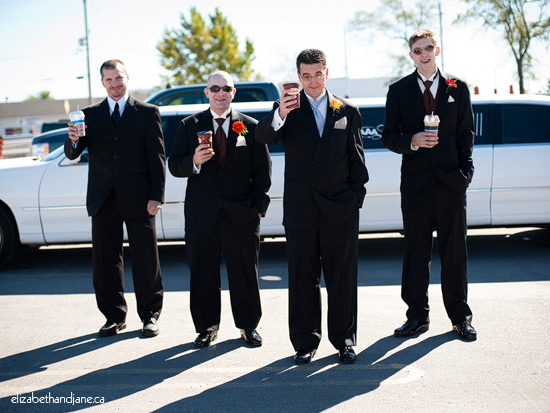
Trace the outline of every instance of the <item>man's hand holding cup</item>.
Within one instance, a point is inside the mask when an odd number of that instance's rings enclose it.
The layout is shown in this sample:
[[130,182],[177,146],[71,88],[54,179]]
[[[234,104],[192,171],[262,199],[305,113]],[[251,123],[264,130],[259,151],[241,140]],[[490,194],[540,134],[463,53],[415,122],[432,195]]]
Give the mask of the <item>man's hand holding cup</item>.
[[430,115],[426,115],[424,119],[425,126],[425,130],[423,132],[419,132],[413,135],[411,142],[413,146],[427,148],[432,148],[438,144],[438,127],[440,120],[438,116],[433,114]]
[[296,108],[300,108],[300,92],[298,83],[287,83],[283,85],[283,92],[281,96],[279,108],[279,116],[284,120],[290,111]]
[[194,156],[193,157],[193,161],[196,166],[198,166],[206,162],[212,158],[214,154],[212,147],[212,139],[213,131],[202,131],[197,133],[199,145],[196,147]]

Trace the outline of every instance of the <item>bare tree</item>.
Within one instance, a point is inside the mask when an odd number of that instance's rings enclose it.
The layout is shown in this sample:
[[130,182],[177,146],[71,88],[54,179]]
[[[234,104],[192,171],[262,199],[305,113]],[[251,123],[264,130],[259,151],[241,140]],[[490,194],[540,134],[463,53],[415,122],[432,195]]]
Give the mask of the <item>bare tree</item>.
[[381,5],[373,11],[358,11],[349,22],[350,30],[363,30],[372,31],[374,35],[380,34],[392,40],[403,40],[403,53],[395,54],[390,54],[396,70],[395,78],[401,77],[406,73],[414,69],[414,63],[408,57],[406,53],[409,51],[408,42],[409,37],[416,29],[427,28],[427,22],[431,22],[435,21],[434,14],[439,4],[434,0],[418,1],[410,8],[406,7],[403,0],[381,0]]
[[530,48],[533,42],[539,40],[545,42],[550,41],[550,8],[548,0],[463,0],[471,6],[466,13],[457,17],[456,21],[461,22],[481,19],[486,27],[496,30],[502,33],[512,52],[516,63],[520,94],[525,93],[524,80],[526,76],[533,76],[533,57],[530,52]]

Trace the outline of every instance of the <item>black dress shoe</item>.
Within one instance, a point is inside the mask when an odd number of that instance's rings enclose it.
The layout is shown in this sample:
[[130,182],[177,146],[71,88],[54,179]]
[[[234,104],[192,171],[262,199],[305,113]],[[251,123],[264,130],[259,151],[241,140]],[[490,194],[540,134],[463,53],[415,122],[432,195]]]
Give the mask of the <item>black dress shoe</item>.
[[315,354],[316,354],[316,349],[313,349],[308,348],[304,349],[298,350],[294,356],[294,361],[295,359],[296,364],[306,364],[310,362]]
[[426,332],[429,328],[429,321],[425,321],[423,322],[415,320],[407,320],[402,326],[394,331],[394,336],[399,337],[408,337],[413,335],[417,333]]
[[158,335],[159,333],[159,329],[156,318],[152,317],[149,317],[143,320],[142,336],[147,337],[154,337]]
[[458,334],[462,339],[466,340],[473,341],[477,339],[477,332],[468,320],[465,321],[459,324],[454,325],[453,328]]
[[355,363],[357,357],[352,347],[348,346],[344,347],[344,348],[339,350],[339,359],[342,363],[346,364],[350,364]]
[[103,325],[97,334],[101,337],[106,337],[116,335],[118,331],[120,331],[126,328],[126,324],[124,322],[120,323],[110,322],[112,321],[107,321],[104,326]]
[[216,331],[205,331],[207,332],[200,333],[197,337],[194,342],[194,346],[198,348],[207,347],[217,338],[218,332]]
[[241,336],[247,344],[251,346],[258,347],[262,345],[262,339],[255,329],[250,330],[246,330],[242,329],[239,331],[241,332]]

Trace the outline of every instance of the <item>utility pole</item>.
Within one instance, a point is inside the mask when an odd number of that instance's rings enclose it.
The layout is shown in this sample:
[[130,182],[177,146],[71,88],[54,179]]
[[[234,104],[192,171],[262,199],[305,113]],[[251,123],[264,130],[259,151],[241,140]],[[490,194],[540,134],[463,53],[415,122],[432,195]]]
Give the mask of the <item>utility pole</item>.
[[439,12],[439,16],[440,36],[440,47],[441,65],[441,69],[444,73],[444,61],[443,50],[444,52],[443,43],[443,32],[442,19],[441,0],[438,3]]
[[90,73],[89,47],[88,34],[87,11],[86,1],[87,0],[83,0],[84,9],[85,29],[85,43],[86,51],[87,71],[88,85],[89,105],[93,104],[92,103],[91,80]]

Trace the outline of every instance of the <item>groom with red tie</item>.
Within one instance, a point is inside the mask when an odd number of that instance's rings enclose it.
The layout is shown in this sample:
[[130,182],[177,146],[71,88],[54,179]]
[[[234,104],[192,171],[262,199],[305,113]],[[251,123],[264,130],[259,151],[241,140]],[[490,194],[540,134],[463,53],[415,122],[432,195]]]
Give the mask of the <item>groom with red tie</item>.
[[287,245],[289,284],[289,325],[291,341],[296,352],[294,358],[297,364],[309,363],[315,354],[321,339],[321,301],[320,290],[321,270],[324,275],[328,299],[328,339],[338,351],[339,360],[343,363],[354,363],[357,358],[352,346],[356,346],[357,310],[358,234],[359,214],[366,192],[364,185],[368,180],[368,173],[364,163],[363,144],[361,133],[361,116],[357,106],[346,100],[335,96],[325,89],[328,72],[325,53],[316,49],[306,49],[299,54],[296,61],[297,73],[303,87],[298,97],[300,106],[296,108],[296,96],[285,91],[270,113],[258,123],[256,139],[264,143],[275,144],[282,139],[285,148],[284,223]]
[[[438,70],[435,59],[440,51],[433,32],[423,29],[415,32],[409,39],[410,55],[417,67],[416,71],[390,86],[387,97],[385,123],[382,140],[385,147],[402,155],[401,180],[401,203],[405,237],[402,279],[402,298],[408,306],[406,323],[393,333],[398,337],[407,337],[429,330],[428,290],[433,240],[432,233],[437,229],[437,240],[441,264],[441,284],[445,308],[455,330],[464,340],[476,340],[477,334],[471,323],[472,313],[467,300],[466,191],[474,172],[472,157],[474,138],[474,128],[471,102],[467,84]],[[424,131],[424,116],[432,114],[438,115],[440,122],[437,134]]]

